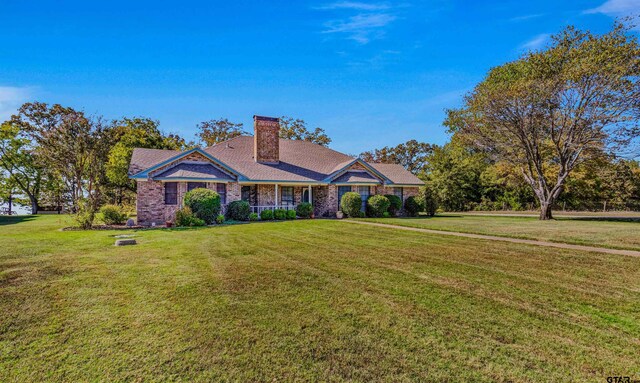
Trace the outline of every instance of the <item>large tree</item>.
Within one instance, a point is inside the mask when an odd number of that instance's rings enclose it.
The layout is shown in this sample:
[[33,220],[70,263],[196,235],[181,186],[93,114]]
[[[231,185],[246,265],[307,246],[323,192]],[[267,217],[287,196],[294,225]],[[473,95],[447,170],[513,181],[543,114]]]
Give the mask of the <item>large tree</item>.
[[480,202],[481,194],[480,176],[487,166],[484,156],[479,153],[475,153],[455,140],[443,146],[434,146],[426,159],[426,165],[421,176],[426,182],[427,187],[439,206],[448,211],[457,211],[468,210],[472,204]]
[[561,193],[570,174],[581,163],[612,152],[619,153],[632,147],[639,134],[638,126],[640,105],[640,48],[636,38],[625,25],[617,23],[611,31],[603,35],[596,35],[570,27],[553,37],[551,45],[544,50],[528,53],[520,59],[492,69],[487,76],[465,99],[462,109],[449,110],[445,125],[472,144],[485,150],[497,160],[505,160],[517,167],[533,190],[541,208],[540,219],[551,219],[553,205]]
[[36,102],[23,104],[16,115],[12,116],[11,124],[20,128],[34,143],[35,147],[34,152],[41,167],[46,168],[48,173],[59,177],[71,199],[71,206],[73,211],[77,211],[83,201],[88,200],[87,206],[92,212],[96,210],[100,201],[101,187],[104,180],[105,167],[109,146],[109,129],[105,126],[100,118],[89,118],[82,112],[56,104],[50,106],[44,103]]
[[399,164],[403,166],[413,173],[418,174],[423,171],[426,163],[426,159],[433,149],[430,144],[414,140],[410,140],[393,147],[385,147],[361,153],[359,157],[365,161],[370,162]]
[[0,171],[5,174],[2,178],[2,184],[8,195],[12,195],[12,191],[16,190],[29,199],[32,214],[36,214],[38,209],[43,180],[43,170],[42,165],[38,163],[34,154],[34,148],[31,141],[20,129],[17,125],[7,122],[0,125]]
[[112,122],[111,132],[108,139],[111,141],[106,168],[106,177],[115,190],[115,198],[117,203],[121,202],[124,191],[127,190],[131,192],[135,192],[135,183],[128,178],[128,171],[129,165],[134,148],[166,149],[173,150],[181,150],[189,146],[180,136],[171,134],[167,135],[160,131],[158,121],[147,118],[136,117],[134,118],[123,118]]
[[221,118],[219,119],[214,119],[202,122],[197,125],[198,132],[197,134],[201,141],[207,146],[211,146],[221,142],[226,141],[235,137],[248,134],[248,133],[243,130],[243,123],[234,123],[225,118]]
[[280,138],[294,140],[302,140],[312,142],[324,146],[328,146],[332,141],[322,128],[317,127],[312,131],[308,130],[305,121],[301,119],[296,119],[285,116],[280,117],[280,130],[279,134]]

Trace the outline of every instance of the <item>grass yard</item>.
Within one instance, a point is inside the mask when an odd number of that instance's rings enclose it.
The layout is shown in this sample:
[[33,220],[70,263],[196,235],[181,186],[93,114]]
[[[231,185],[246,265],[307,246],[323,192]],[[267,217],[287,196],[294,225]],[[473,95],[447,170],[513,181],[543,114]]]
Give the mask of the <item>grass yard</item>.
[[506,216],[486,216],[470,214],[444,214],[433,217],[405,218],[367,219],[362,220],[412,227],[440,230],[538,240],[621,249],[640,250],[640,221],[627,221],[611,219],[568,217],[559,218],[549,221],[541,221],[534,217]]
[[[0,381],[202,381],[225,380],[250,381],[470,381],[606,381],[606,376],[625,375],[640,380],[640,258],[582,252],[417,233],[325,220],[291,221],[184,230],[136,231],[137,247],[113,247],[115,231],[62,232],[57,229],[68,224],[63,216],[0,219]],[[576,222],[593,228],[604,223]]]

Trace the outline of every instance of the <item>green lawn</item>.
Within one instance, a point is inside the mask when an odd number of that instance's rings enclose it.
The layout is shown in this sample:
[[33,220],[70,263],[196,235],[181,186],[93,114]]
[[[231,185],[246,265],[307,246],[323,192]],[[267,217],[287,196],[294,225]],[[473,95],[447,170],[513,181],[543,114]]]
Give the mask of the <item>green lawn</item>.
[[288,221],[185,230],[151,230],[134,233],[140,244],[132,247],[112,247],[114,231],[60,232],[66,218],[50,217],[0,219],[0,381],[270,381],[470,381],[605,381],[608,375],[629,375],[640,380],[640,258],[581,252],[402,231],[327,220]]
[[366,219],[363,220],[397,225],[446,231],[503,236],[507,237],[540,240],[601,247],[636,250],[640,250],[640,221],[626,221],[611,219],[599,219],[572,217],[559,218],[551,221],[541,221],[534,217],[498,216],[484,216],[469,214],[445,214],[432,217],[408,218]]

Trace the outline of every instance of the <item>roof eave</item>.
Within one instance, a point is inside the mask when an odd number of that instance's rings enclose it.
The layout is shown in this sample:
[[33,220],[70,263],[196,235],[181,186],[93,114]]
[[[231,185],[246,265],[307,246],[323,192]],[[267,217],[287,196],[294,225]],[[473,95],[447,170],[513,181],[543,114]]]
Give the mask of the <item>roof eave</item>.
[[155,177],[151,179],[154,181],[170,182],[187,181],[215,182],[218,183],[225,183],[236,182],[235,180],[231,179],[210,178],[202,177]]
[[131,179],[144,179],[148,178],[148,174],[154,170],[178,160],[181,158],[196,152],[204,156],[219,166],[223,168],[229,172],[236,175],[236,176],[246,178],[243,174],[230,167],[223,162],[208,153],[200,148],[194,148],[187,151],[181,153],[157,164],[152,166],[129,177]]
[[324,180],[325,182],[330,183],[336,178],[341,175],[348,170],[348,168],[357,163],[361,164],[365,168],[370,171],[381,179],[384,184],[391,181],[385,176],[373,167],[364,161],[356,157],[355,159],[340,169],[334,172],[326,178]]

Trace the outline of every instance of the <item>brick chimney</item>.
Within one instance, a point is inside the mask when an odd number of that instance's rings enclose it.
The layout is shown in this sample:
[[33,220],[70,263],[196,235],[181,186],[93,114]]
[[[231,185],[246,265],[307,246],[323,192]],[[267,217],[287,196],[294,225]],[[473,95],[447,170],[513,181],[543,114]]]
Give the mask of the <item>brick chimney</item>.
[[275,164],[279,163],[279,131],[280,127],[278,118],[258,116],[254,116],[254,158],[256,162]]

